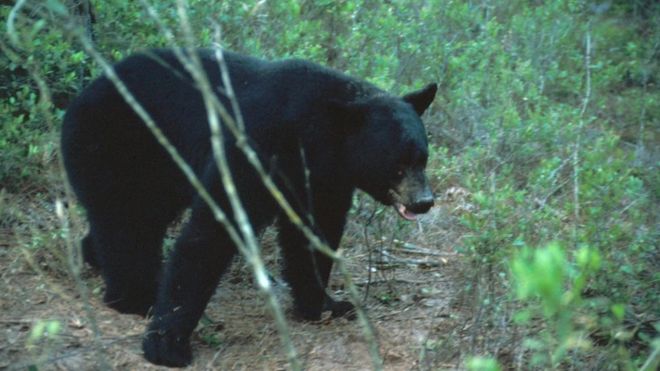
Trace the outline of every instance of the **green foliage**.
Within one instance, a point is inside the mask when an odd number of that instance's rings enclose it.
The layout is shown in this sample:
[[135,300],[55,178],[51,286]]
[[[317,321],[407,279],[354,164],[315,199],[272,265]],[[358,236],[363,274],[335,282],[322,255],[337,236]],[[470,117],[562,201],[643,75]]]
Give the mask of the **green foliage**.
[[41,363],[48,356],[50,349],[56,347],[62,331],[62,323],[58,320],[37,320],[33,325],[27,339],[26,347],[29,352],[33,354],[34,360],[34,364],[27,367],[29,369],[36,370],[38,369],[37,364]]
[[36,343],[42,341],[46,339],[56,339],[61,329],[61,325],[60,321],[54,320],[47,321],[37,321],[32,329],[28,338],[28,347],[32,346]]
[[[404,92],[436,79],[441,87],[427,120],[432,143],[431,174],[437,187],[459,186],[470,191],[472,208],[459,216],[463,235],[459,248],[474,280],[466,284],[484,305],[481,327],[490,328],[507,324],[525,336],[511,339],[513,346],[527,346],[526,364],[536,367],[570,367],[594,369],[641,367],[650,354],[657,351],[660,306],[657,221],[660,190],[658,131],[660,119],[660,93],[659,84],[660,4],[646,0],[595,3],[582,0],[544,1],[451,1],[289,0],[283,1],[231,0],[214,2],[189,0],[189,18],[200,46],[215,44],[214,23],[222,27],[222,44],[229,49],[269,58],[296,57],[314,60],[364,78],[394,92]],[[72,39],[61,17],[63,0],[46,2],[47,12],[26,13],[17,18],[15,45],[5,33],[0,40],[0,185],[11,193],[50,187],[48,174],[56,165],[58,123],[69,100],[99,69]],[[96,1],[95,45],[104,56],[115,61],[137,50],[170,45],[139,1]],[[182,44],[180,23],[174,2],[148,2]],[[499,369],[494,358],[473,358],[466,366],[473,369]],[[0,18],[7,19],[10,7],[0,7]],[[471,354],[491,354],[487,345]]]
[[[660,8],[645,13],[648,18],[624,21],[615,9],[600,14],[582,2],[562,1],[531,5],[526,2],[496,2],[482,8],[455,1],[447,7],[450,15],[442,24],[452,30],[452,20],[464,25],[463,30],[454,29],[434,51],[444,63],[442,101],[444,117],[449,119],[442,131],[464,147],[454,145],[432,151],[437,156],[454,155],[453,159],[435,159],[438,180],[470,189],[475,209],[460,216],[466,229],[461,250],[475,269],[471,270],[475,281],[468,284],[491,308],[487,324],[515,304],[500,293],[515,289],[506,268],[511,256],[518,257],[521,247],[558,242],[536,258],[547,261],[518,265],[518,270],[528,269],[526,291],[543,291],[543,315],[564,313],[567,318],[590,318],[593,328],[611,347],[618,347],[617,334],[627,333],[633,354],[617,350],[604,356],[619,365],[643,361],[644,353],[638,350],[649,348],[652,337],[642,340],[632,317],[639,316],[652,320],[658,311],[657,232],[653,226],[657,217],[657,163],[649,146],[657,145],[659,91],[650,76],[658,75],[657,49],[660,33],[649,26],[660,23]],[[574,278],[567,256],[584,256],[580,246],[587,246],[600,257],[601,270]],[[565,354],[560,341],[535,342],[535,335],[527,338],[546,354]],[[598,351],[591,347],[574,347],[571,360],[579,364],[580,357]],[[585,292],[594,299],[581,304],[562,305],[567,295],[576,300]],[[591,38],[589,71],[585,69],[587,34]]]
[[[517,298],[530,303],[525,309],[516,314],[516,319],[521,324],[529,324],[531,318],[541,319],[546,324],[537,336],[527,338],[525,343],[533,352],[531,365],[557,369],[570,350],[586,349],[591,345],[585,338],[586,331],[594,329],[587,327],[593,320],[587,304],[582,297],[582,291],[589,279],[596,274],[601,264],[601,259],[597,250],[584,246],[579,249],[572,260],[567,259],[565,249],[553,242],[545,248],[532,250],[524,246],[514,257],[511,265]],[[576,324],[580,322],[584,325],[581,329]],[[617,308],[620,314],[622,308]]]
[[467,365],[467,369],[471,371],[501,371],[502,369],[501,367],[495,359],[479,357],[475,357],[468,360]]
[[[44,184],[40,184],[56,156],[55,133],[55,118],[61,117],[62,109],[74,93],[82,87],[82,80],[78,78],[86,65],[87,57],[80,51],[74,49],[62,30],[41,19],[35,20],[18,17],[16,27],[24,31],[13,34],[3,33],[0,37],[0,67],[2,71],[0,89],[0,158],[0,187],[15,192],[23,188],[37,186],[48,187]],[[7,19],[10,8],[0,6],[0,19]]]

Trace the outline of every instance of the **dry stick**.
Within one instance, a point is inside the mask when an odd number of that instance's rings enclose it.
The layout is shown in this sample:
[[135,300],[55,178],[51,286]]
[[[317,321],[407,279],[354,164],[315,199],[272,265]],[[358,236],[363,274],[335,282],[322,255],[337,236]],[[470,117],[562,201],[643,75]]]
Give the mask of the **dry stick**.
[[[386,248],[394,246],[395,242],[395,237],[397,233],[397,228],[392,228],[389,237],[383,236],[386,233],[383,230],[383,218],[379,218],[377,221],[378,227],[378,234],[383,237],[379,240],[382,242],[378,244],[378,255],[379,261],[375,263],[384,261],[385,254]],[[381,269],[376,272],[388,285],[388,289],[391,291],[394,291],[394,287],[392,285],[392,279],[395,275],[395,273],[390,274],[387,270]],[[378,211],[378,207],[374,205],[374,215]]]
[[[585,38],[585,55],[584,59],[585,73],[585,93],[579,115],[579,122],[573,154],[573,199],[574,205],[573,244],[576,249],[578,245],[578,234],[580,215],[580,210],[579,177],[580,173],[579,162],[579,154],[581,143],[581,138],[584,126],[584,116],[590,100],[591,92],[591,46],[590,23],[588,23]],[[550,362],[553,363],[553,356],[548,348]]]
[[[233,208],[240,231],[245,241],[238,237],[238,233],[233,227],[226,223],[221,223],[227,228],[231,227],[235,236],[232,240],[251,266],[259,287],[266,293],[269,306],[272,311],[279,329],[279,333],[283,340],[291,366],[295,369],[302,369],[298,363],[297,356],[292,344],[284,315],[271,288],[269,279],[259,253],[255,235],[238,197],[225,156],[219,121],[217,115],[217,109],[222,103],[215,104],[212,100],[218,100],[209,85],[208,78],[204,75],[202,67],[197,55],[192,52],[190,57],[185,57],[180,49],[174,49],[175,54],[185,68],[191,73],[203,96],[212,133],[211,139],[214,153],[214,159],[219,167],[221,178]],[[150,16],[154,18],[163,32],[170,41],[174,41],[174,36],[158,19],[152,7],[143,2]],[[180,18],[187,24],[187,18],[179,3]],[[190,39],[191,32],[186,34]],[[190,30],[188,22],[188,31]]]
[[387,260],[382,261],[379,263],[392,266],[395,265],[420,265],[432,267],[436,267],[441,265],[441,263],[436,261],[431,261],[420,259],[406,259],[395,256],[383,249],[382,254]]
[[[195,190],[213,212],[214,218],[224,226],[230,237],[240,249],[242,242],[238,233],[231,224],[224,213],[218,206],[198,178],[148,114],[139,103],[117,75],[111,65],[96,51],[87,38],[74,30],[74,33],[78,38],[86,52],[101,66],[106,76],[112,83],[127,103],[136,113],[182,171]],[[255,153],[247,144],[246,136],[236,132],[234,125],[230,125],[234,121],[214,96],[215,109],[217,109],[237,139],[240,148],[245,152],[248,159],[257,170],[265,184],[276,200],[280,204],[291,221],[300,228],[313,245],[322,252],[334,259],[340,271],[344,274],[350,295],[356,303],[360,302],[355,299],[358,295],[347,274],[339,255],[326,246],[312,231],[303,224],[301,219],[290,206],[284,197],[261,166]],[[370,351],[375,367],[381,370],[382,364],[372,328],[362,308],[356,305],[358,316],[365,328],[365,336],[370,346]],[[247,256],[247,251],[240,251]],[[25,1],[19,1],[20,6]]]
[[177,166],[181,169],[187,179],[201,198],[210,208],[216,220],[224,225],[230,237],[234,242],[241,241],[239,235],[222,210],[208,192],[194,172],[181,156],[178,151],[170,142],[151,117],[136,99],[116,73],[111,65],[93,47],[89,41],[85,37],[78,34],[79,40],[85,50],[101,67],[105,75],[113,84],[127,104],[133,109],[151,132],[160,144],[168,153]]
[[61,229],[64,233],[68,253],[68,257],[67,261],[76,285],[76,287],[81,296],[84,309],[92,327],[94,348],[100,364],[101,369],[111,370],[110,365],[103,354],[99,328],[94,313],[90,304],[90,297],[87,287],[80,276],[82,264],[80,246],[81,245],[73,243],[70,231],[69,220],[65,214],[63,202],[58,198],[56,201],[56,215],[61,224]]
[[[341,255],[335,252],[314,233],[309,227],[305,225],[302,219],[295,211],[275,184],[272,179],[262,165],[253,149],[248,144],[244,131],[236,130],[236,125],[232,125],[231,117],[226,124],[229,128],[234,130],[233,134],[237,137],[237,145],[243,152],[260,177],[266,187],[290,220],[305,236],[311,243],[313,247],[333,259],[337,267],[342,274],[351,299],[353,300],[359,320],[363,327],[366,340],[368,344],[373,366],[377,370],[382,369],[382,360],[379,352],[374,330],[364,310],[360,304],[360,298],[356,288],[352,281],[351,277],[344,265]],[[236,95],[232,94],[227,97],[237,103],[232,103],[238,105]],[[220,49],[216,47],[216,53],[222,53]],[[222,63],[224,59],[218,60]],[[224,70],[228,70],[225,66]]]
[[367,283],[364,294],[363,299],[366,303],[369,294],[370,284],[369,284],[372,280],[373,256],[372,249],[370,245],[368,233],[368,229],[372,222],[377,210],[375,208],[374,210],[368,219],[363,228],[363,235],[365,243],[365,246],[368,252],[368,260],[367,279]]
[[[477,281],[475,285],[475,301],[479,301],[474,305],[478,307],[473,326],[471,330],[470,341],[470,352],[473,354],[478,354],[475,350],[477,343],[477,332],[485,310],[486,305],[483,296],[489,295],[489,286],[483,283],[483,274],[478,271],[477,276]],[[499,165],[492,169],[489,175],[490,185],[489,192],[490,190],[490,195],[495,195],[497,187],[495,172]],[[497,222],[493,214],[489,215],[489,224],[495,231],[497,228]],[[491,267],[488,263],[486,267],[489,281],[490,281]],[[484,285],[487,286],[485,291],[485,293],[481,290]],[[484,320],[488,321],[489,317]]]
[[[211,210],[216,221],[222,224],[228,234],[241,253],[248,258],[253,255],[246,249],[239,233],[230,222],[225,214],[208,192],[194,172],[181,156],[176,149],[165,136],[150,116],[139,103],[118,76],[111,65],[95,50],[89,41],[84,35],[77,34],[82,45],[86,52],[93,57],[102,68],[106,77],[110,80],[126,102],[136,113],[150,130],[161,146],[165,149],[176,164],[182,171],[197,193]],[[266,277],[257,276],[259,282],[261,286],[270,285],[267,275],[261,275]],[[296,365],[296,360],[292,364],[293,369]],[[262,264],[262,274],[263,272],[263,262]],[[254,259],[250,262],[254,263]],[[272,301],[270,303],[272,308]]]
[[432,249],[422,247],[411,243],[395,240],[392,249],[402,251],[408,253],[419,254],[423,255],[436,256],[456,256],[456,253],[446,252],[441,252],[430,250]]
[[635,150],[635,162],[638,164],[642,164],[642,156],[645,150],[644,147],[644,142],[645,120],[646,111],[647,103],[646,103],[648,84],[648,77],[644,76],[644,82],[642,87],[641,106],[642,104],[639,120],[639,133],[637,143]]
[[240,200],[227,163],[220,126],[217,114],[208,98],[208,94],[212,94],[209,90],[203,93],[212,134],[211,139],[215,161],[218,165],[225,191],[231,203],[235,218],[244,238],[247,262],[252,266],[254,276],[260,289],[267,295],[267,301],[274,317],[292,369],[302,369],[297,357],[297,353],[292,343],[290,334],[283,311],[272,289],[264,263],[259,252],[255,234]]
[[[269,191],[281,207],[291,222],[300,229],[313,246],[334,260],[338,269],[342,272],[351,297],[356,304],[357,317],[363,325],[365,337],[369,345],[370,352],[375,369],[382,369],[382,363],[373,329],[364,311],[359,304],[359,296],[350,276],[344,266],[341,257],[320,240],[303,222],[284,197],[262,166],[255,152],[247,143],[247,139],[244,133],[237,128],[234,120],[214,94],[213,99],[214,107],[237,140],[237,146],[243,151],[251,165],[255,168]],[[118,76],[112,67],[93,47],[88,39],[77,33],[79,40],[84,48],[101,66],[106,76],[110,80],[127,103],[136,113],[182,171],[195,190],[212,211],[215,219],[223,225],[232,240],[243,254],[248,254],[241,249],[242,242],[238,233],[226,216],[201,183],[198,178],[148,114],[138,102]],[[149,14],[158,23],[162,30],[166,30],[151,7],[143,1]],[[173,49],[178,57],[182,58],[181,49]],[[186,68],[190,68],[190,64],[185,62],[186,58],[184,56],[182,62]],[[230,100],[236,100],[235,96],[229,96]],[[174,39],[170,31],[168,38]]]
[[[211,131],[211,142],[215,161],[224,187],[234,212],[234,217],[238,224],[245,243],[246,259],[252,267],[255,278],[259,287],[267,296],[269,306],[273,314],[292,369],[297,370],[303,369],[297,357],[297,352],[293,346],[284,314],[272,289],[263,261],[260,256],[256,236],[237,192],[227,159],[217,110],[215,110],[211,97],[215,96],[203,69],[202,64],[197,53],[191,52],[191,59],[194,64],[193,76],[203,96]],[[185,6],[185,0],[178,0],[177,5],[179,16],[189,46],[192,50],[193,38]],[[230,92],[229,84],[224,83],[225,89]]]
[[585,85],[586,83],[585,94],[580,112],[580,118],[573,155],[573,181],[574,221],[573,238],[574,246],[577,246],[578,231],[580,208],[579,185],[579,153],[581,142],[581,138],[584,125],[584,117],[591,95],[591,76],[590,72],[591,56],[591,45],[590,26],[588,23],[585,41]]
[[[80,277],[80,267],[82,266],[80,246],[72,242],[68,220],[65,216],[62,201],[58,198],[56,201],[56,215],[60,222],[68,252],[67,257],[67,262],[78,291],[82,299],[84,310],[89,321],[93,336],[93,347],[96,353],[101,369],[110,369],[110,366],[103,354],[100,333],[94,312],[90,304],[90,298],[89,293],[85,284]],[[53,117],[46,107],[48,103],[52,102],[50,91],[46,82],[36,71],[36,69],[30,68],[30,72],[31,76],[36,82],[40,92],[40,107],[50,127],[53,127]],[[26,3],[22,0],[17,2],[11,11],[7,23],[7,31],[11,41],[16,47],[20,48],[22,44],[19,39],[14,24],[16,19],[21,9]],[[67,184],[62,160],[61,156],[58,165],[63,178],[64,184]],[[67,196],[71,194],[70,189],[65,185]]]
[[[295,211],[275,184],[269,174],[263,167],[256,153],[249,145],[244,131],[239,129],[243,124],[237,124],[235,119],[229,113],[214,93],[212,97],[216,109],[227,127],[236,139],[236,145],[240,149],[257,172],[267,189],[292,223],[301,231],[314,247],[334,260],[337,267],[342,274],[350,297],[356,305],[356,310],[359,320],[363,326],[365,338],[369,346],[370,355],[375,369],[382,369],[382,360],[380,356],[374,330],[360,304],[359,294],[356,288],[352,283],[352,279],[345,267],[340,255],[327,246],[310,228],[306,226],[301,218]],[[153,9],[143,0],[143,3],[149,14],[157,23],[161,30],[170,41],[174,40],[173,34],[162,23]],[[196,73],[193,67],[179,49],[174,48],[175,53],[183,65],[194,77]],[[227,96],[232,103],[232,107],[238,107],[236,96],[232,94]],[[228,80],[229,76],[227,74],[222,78]],[[224,59],[218,61],[223,64]],[[243,119],[240,115],[236,117]]]
[[640,369],[640,371],[648,371],[657,370],[659,365],[660,365],[660,348],[656,347],[653,351],[649,356],[643,365]]
[[243,253],[247,255],[246,251],[241,250],[242,245],[242,241],[238,232],[230,222],[225,214],[210,195],[194,172],[181,156],[155,123],[151,117],[138,102],[118,76],[111,65],[95,50],[87,38],[79,33],[75,33],[85,50],[102,68],[106,77],[110,80],[126,102],[136,113],[141,119],[157,140],[161,146],[165,149],[176,164],[182,171],[197,193],[210,208],[216,221],[222,224],[229,236],[239,249]]
[[6,30],[8,35],[11,42],[18,47],[20,47],[21,43],[18,38],[18,33],[16,32],[15,25],[16,18],[21,10],[26,4],[26,0],[18,0],[11,10],[8,16],[6,26]]

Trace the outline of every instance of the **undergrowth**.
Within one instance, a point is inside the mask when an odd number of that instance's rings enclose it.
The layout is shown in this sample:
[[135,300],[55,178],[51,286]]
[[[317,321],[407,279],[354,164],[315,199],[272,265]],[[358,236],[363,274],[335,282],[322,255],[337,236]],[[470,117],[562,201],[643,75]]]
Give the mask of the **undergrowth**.
[[[429,172],[438,195],[452,187],[463,189],[468,205],[453,227],[463,233],[457,248],[466,263],[462,294],[457,299],[469,314],[464,317],[481,333],[461,349],[467,369],[519,368],[649,369],[658,363],[660,312],[658,233],[660,89],[660,6],[649,0],[597,2],[577,0],[553,1],[400,1],[376,2],[365,0],[323,1],[189,1],[191,22],[197,26],[197,39],[202,47],[213,43],[209,20],[220,23],[226,48],[267,58],[304,57],[364,78],[400,94],[435,78],[441,88],[426,120],[433,149]],[[1,37],[0,132],[0,224],[25,253],[37,257],[39,270],[67,271],[57,221],[36,226],[23,209],[64,195],[57,155],[59,122],[68,101],[101,70],[66,33],[66,25],[52,21],[65,0],[31,4],[40,11],[19,13],[14,32]],[[166,40],[147,19],[139,1],[95,1],[95,45],[105,56],[115,61],[142,48],[166,46]],[[169,4],[153,3],[165,23],[175,25],[178,17]],[[59,326],[46,320],[32,332],[31,342]],[[440,352],[427,351],[424,365],[442,361]],[[396,228],[396,239],[404,241],[410,229]],[[7,20],[12,7],[0,6],[0,18]],[[437,344],[443,343],[445,334],[436,333]]]

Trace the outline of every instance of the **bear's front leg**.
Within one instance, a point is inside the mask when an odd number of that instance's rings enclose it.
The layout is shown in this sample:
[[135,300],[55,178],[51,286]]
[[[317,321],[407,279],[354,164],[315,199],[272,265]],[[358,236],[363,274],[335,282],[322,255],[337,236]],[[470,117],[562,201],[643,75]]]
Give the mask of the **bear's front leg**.
[[190,364],[192,360],[192,353],[190,345],[190,337],[219,281],[220,277],[230,263],[235,253],[234,246],[219,224],[209,223],[205,228],[202,223],[198,223],[194,215],[178,240],[167,265],[152,319],[143,342],[143,350],[146,359],[155,364],[173,367],[181,367]]
[[333,318],[343,317],[347,319],[352,320],[356,318],[355,306],[351,302],[347,301],[335,301],[331,296],[326,296],[325,308],[323,309],[331,311]]
[[[291,287],[294,303],[295,316],[307,320],[319,320],[323,311],[330,310],[333,317],[346,317],[350,319],[354,318],[354,305],[347,301],[336,301],[325,293],[332,266],[332,259],[310,247],[309,242],[298,228],[283,217],[279,222],[279,235],[280,243],[284,257],[284,277]],[[316,210],[314,221],[321,238],[325,240],[331,249],[336,250],[339,245],[345,222],[345,216],[350,204],[350,196],[342,200],[336,200],[330,201],[316,199],[314,205]]]

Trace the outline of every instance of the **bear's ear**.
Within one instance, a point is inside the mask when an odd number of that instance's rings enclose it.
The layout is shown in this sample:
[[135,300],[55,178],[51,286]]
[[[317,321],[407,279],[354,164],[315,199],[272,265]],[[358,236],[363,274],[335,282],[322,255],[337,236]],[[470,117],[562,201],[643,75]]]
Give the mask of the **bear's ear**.
[[366,104],[359,102],[349,102],[337,100],[330,100],[328,103],[328,107],[331,117],[333,117],[338,128],[345,132],[350,132],[361,127],[365,121],[367,113],[368,107]]
[[437,91],[437,83],[431,83],[422,89],[408,94],[402,97],[403,100],[412,105],[416,112],[421,116],[424,112],[429,106],[433,100]]

